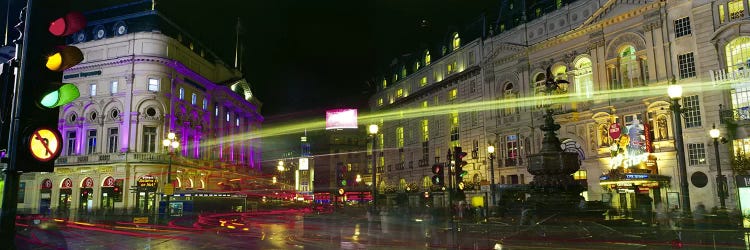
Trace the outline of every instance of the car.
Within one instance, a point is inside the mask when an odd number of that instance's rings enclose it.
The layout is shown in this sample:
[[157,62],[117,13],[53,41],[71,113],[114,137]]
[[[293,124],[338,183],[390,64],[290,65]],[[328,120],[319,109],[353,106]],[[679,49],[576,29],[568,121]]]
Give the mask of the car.
[[648,249],[662,248],[667,249],[674,247],[674,242],[670,242],[671,238],[663,243],[651,240],[652,238],[620,231],[611,227],[603,225],[593,220],[585,220],[580,218],[569,216],[563,216],[559,214],[554,214],[529,225],[524,225],[517,231],[503,238],[493,246],[497,250],[520,249],[539,249],[543,248],[552,249]]

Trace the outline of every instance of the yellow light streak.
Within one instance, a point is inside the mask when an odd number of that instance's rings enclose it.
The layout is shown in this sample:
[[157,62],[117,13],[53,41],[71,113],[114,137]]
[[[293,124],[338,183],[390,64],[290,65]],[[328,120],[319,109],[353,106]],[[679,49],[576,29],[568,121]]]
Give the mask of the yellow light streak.
[[[663,97],[663,101],[668,102],[667,89],[669,85],[666,81],[648,86],[624,89],[595,91],[590,99],[583,95],[579,96],[575,93],[571,93],[551,96],[547,95],[533,96],[519,98],[457,103],[426,107],[391,109],[379,112],[367,114],[360,113],[358,124],[367,124],[406,119],[410,119],[451,114],[456,113],[482,111],[491,111],[509,108],[528,108],[532,110],[541,109],[536,107],[543,105],[595,102],[604,102],[616,99]],[[293,134],[298,134],[306,131],[325,130],[325,120],[322,118],[305,121],[291,121],[271,126],[265,126],[260,130],[207,141],[205,146],[212,146],[226,143]],[[726,81],[719,84],[709,81],[707,82],[695,82],[683,84],[683,92],[688,95],[705,91],[715,91],[734,88],[730,81]]]

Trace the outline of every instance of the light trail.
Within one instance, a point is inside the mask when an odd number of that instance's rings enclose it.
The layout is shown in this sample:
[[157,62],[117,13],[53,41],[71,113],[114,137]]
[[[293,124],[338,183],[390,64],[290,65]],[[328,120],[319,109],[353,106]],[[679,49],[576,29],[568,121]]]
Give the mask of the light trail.
[[[427,107],[405,108],[362,115],[358,117],[358,124],[364,124],[379,123],[385,121],[393,121],[405,119],[410,119],[467,112],[498,110],[510,108],[524,108],[539,109],[545,105],[609,101],[615,98],[620,99],[635,98],[664,97],[664,101],[669,101],[667,94],[669,84],[662,83],[649,86],[611,90],[603,90],[594,92],[590,97],[576,93],[572,93],[556,95],[543,95],[509,99],[490,100],[450,104]],[[308,131],[325,130],[325,120],[321,118],[307,121],[292,121],[271,127],[265,127],[258,131],[214,139],[206,142],[206,146],[212,146],[226,143],[293,134],[298,134]],[[713,91],[733,88],[733,84],[724,82],[720,84],[710,82],[695,82],[683,85],[683,93],[688,94],[706,91]]]

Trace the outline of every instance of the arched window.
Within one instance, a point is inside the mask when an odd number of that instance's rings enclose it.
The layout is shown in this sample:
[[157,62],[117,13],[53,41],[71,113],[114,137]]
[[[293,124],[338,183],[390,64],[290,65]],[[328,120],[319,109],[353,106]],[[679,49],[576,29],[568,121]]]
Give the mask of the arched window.
[[458,33],[457,32],[453,34],[452,45],[452,50],[454,51],[460,47],[461,43],[460,38]]
[[592,97],[593,93],[593,84],[592,67],[592,63],[590,59],[584,56],[575,62],[575,91],[577,96],[583,98],[588,98]]
[[382,89],[386,89],[387,87],[387,79],[384,78],[382,81]]
[[430,190],[428,189],[432,186],[432,182],[430,177],[428,176],[424,176],[422,180],[422,187],[426,190]]
[[645,80],[647,80],[647,70],[644,58],[639,58],[636,54],[636,49],[632,46],[626,46],[619,51],[619,73],[620,79],[619,84],[616,89],[623,88],[629,88],[642,86]]
[[[740,70],[746,70],[750,69],[750,37],[737,37],[725,46],[727,65],[729,72]],[[731,90],[732,106],[733,109],[742,108],[750,106],[750,88],[738,86]]]
[[424,62],[425,66],[430,64],[431,62],[431,58],[429,50],[425,50]]
[[505,116],[513,115],[518,113],[518,107],[513,100],[517,98],[517,93],[514,91],[512,83],[506,83],[503,92],[503,98],[505,101],[503,105],[504,107],[503,112]]
[[397,189],[402,190],[406,190],[407,184],[406,180],[402,178],[402,179],[399,180],[399,188]]
[[406,78],[407,72],[406,66],[404,66],[406,65],[402,66],[401,73],[401,78]]
[[750,37],[743,36],[736,38],[727,44],[725,49],[726,51],[726,61],[728,69],[731,72],[737,70],[741,70],[750,68]]

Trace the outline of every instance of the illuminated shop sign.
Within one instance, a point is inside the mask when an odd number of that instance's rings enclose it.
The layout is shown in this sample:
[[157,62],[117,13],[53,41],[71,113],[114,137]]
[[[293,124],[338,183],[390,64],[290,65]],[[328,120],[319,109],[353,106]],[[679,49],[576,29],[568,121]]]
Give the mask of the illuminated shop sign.
[[626,174],[625,177],[627,179],[648,179],[649,177],[649,175],[647,174]]
[[357,118],[357,109],[336,109],[332,110],[326,110],[326,129],[346,129],[351,128],[355,129],[358,127]]

